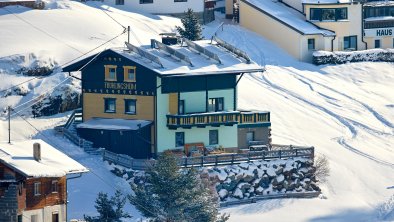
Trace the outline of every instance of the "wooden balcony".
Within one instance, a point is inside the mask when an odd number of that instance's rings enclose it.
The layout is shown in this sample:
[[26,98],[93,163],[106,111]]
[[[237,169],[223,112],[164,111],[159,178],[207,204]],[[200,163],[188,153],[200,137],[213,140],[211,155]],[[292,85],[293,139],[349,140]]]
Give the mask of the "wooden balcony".
[[167,115],[167,127],[170,129],[184,128],[189,129],[193,127],[200,127],[213,126],[218,127],[223,125],[226,126],[232,126],[236,124],[244,125],[265,124],[270,123],[270,112],[250,112],[232,111],[230,112],[221,112],[203,113],[199,113],[176,115]]

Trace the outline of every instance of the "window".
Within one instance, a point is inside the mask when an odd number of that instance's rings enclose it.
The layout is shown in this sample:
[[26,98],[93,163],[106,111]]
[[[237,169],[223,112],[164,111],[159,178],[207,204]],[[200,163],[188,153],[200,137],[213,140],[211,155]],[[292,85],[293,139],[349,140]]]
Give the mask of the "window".
[[128,114],[136,114],[136,100],[132,99],[125,99],[125,113]]
[[23,216],[22,215],[18,215],[17,220],[18,222],[22,222],[22,218]]
[[348,19],[348,17],[347,8],[341,8],[329,9],[311,8],[310,11],[310,20],[319,21],[331,21],[344,20]]
[[140,0],[140,4],[149,4],[153,3],[153,0]]
[[18,193],[20,197],[23,193],[23,190],[24,186],[23,182],[19,182],[18,187]]
[[0,167],[0,179],[4,178],[4,174],[5,170],[4,167]]
[[308,50],[314,50],[315,48],[315,39],[308,39]]
[[116,75],[116,70],[117,66],[113,65],[105,65],[105,81],[115,81],[117,80]]
[[175,137],[175,146],[178,147],[183,147],[184,145],[184,132],[176,132]]
[[114,98],[107,98],[103,99],[105,100],[105,112],[108,113],[115,113],[116,111],[116,99]]
[[342,47],[346,50],[357,50],[357,36],[345,36],[344,39],[344,47]]
[[381,40],[380,39],[376,39],[375,42],[375,48],[380,48],[381,46]]
[[38,222],[38,215],[31,215],[31,220],[29,221],[34,222]]
[[209,130],[209,145],[217,145],[219,143],[218,138],[218,130]]
[[41,183],[40,182],[36,182],[35,184],[34,182],[34,196],[38,196],[41,195]]
[[58,212],[54,212],[53,214],[52,212],[52,222],[59,222],[59,213]]
[[136,82],[136,67],[134,66],[124,66],[124,81],[129,82]]
[[116,5],[124,5],[124,0],[116,0]]
[[179,100],[178,109],[178,113],[181,114],[185,114],[185,101],[183,100]]
[[208,111],[210,112],[214,112],[223,111],[224,109],[224,98],[222,97],[220,98],[210,98],[208,102]]
[[51,189],[52,193],[57,193],[58,191],[58,182],[59,181],[55,180],[51,182],[53,183],[52,184]]

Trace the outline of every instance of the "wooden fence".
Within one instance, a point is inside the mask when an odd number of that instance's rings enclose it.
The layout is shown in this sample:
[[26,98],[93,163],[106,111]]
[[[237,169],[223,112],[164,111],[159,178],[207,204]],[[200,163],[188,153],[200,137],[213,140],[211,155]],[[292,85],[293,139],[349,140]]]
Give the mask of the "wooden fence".
[[[244,154],[232,154],[214,155],[195,157],[187,157],[179,158],[178,165],[182,167],[214,166],[223,165],[229,165],[238,164],[244,162],[258,161],[262,161],[278,159],[285,159],[298,157],[309,158],[313,159],[314,155],[314,150],[313,146],[308,148],[284,149],[280,150],[262,151],[249,152]],[[117,154],[106,150],[104,150],[102,155],[104,160],[110,161],[118,165],[119,165],[137,170],[145,170],[150,165],[154,164],[154,160],[133,159],[133,158],[126,155],[121,154]]]

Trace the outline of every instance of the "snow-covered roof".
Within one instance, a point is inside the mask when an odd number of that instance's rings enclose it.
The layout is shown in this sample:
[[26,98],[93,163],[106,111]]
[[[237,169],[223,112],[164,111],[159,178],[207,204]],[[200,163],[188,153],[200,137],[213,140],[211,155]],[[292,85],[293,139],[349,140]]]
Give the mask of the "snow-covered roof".
[[77,125],[77,128],[97,129],[108,130],[137,130],[144,127],[149,125],[152,124],[152,121],[144,120],[134,120],[120,119],[98,118],[93,118],[83,123]]
[[386,1],[382,0],[384,1],[379,1],[369,2],[365,3],[364,6],[373,7],[389,6],[393,6],[394,5],[394,1]]
[[247,63],[243,59],[223,48],[218,46],[214,40],[211,45],[211,40],[202,40],[193,42],[209,51],[217,54],[222,64],[219,64],[217,60],[210,59],[206,56],[191,49],[184,44],[184,46],[178,45],[171,45],[170,47],[188,57],[192,64],[180,60],[174,57],[169,56],[169,54],[162,50],[146,46],[140,47],[145,51],[158,57],[163,67],[135,53],[123,48],[118,48],[110,49],[115,52],[140,64],[149,68],[162,75],[199,75],[235,73],[252,72],[256,72],[263,71],[263,67],[253,62]]
[[[55,148],[41,140],[37,139],[38,140],[31,140],[19,142],[12,142],[11,144],[5,143],[0,143],[0,162],[2,162],[6,165],[27,177],[61,177],[68,174],[87,172],[89,170],[79,163]],[[41,161],[36,161],[33,156],[33,144],[38,142],[41,146]]]
[[36,2],[36,0],[0,0],[0,2]]
[[320,34],[326,36],[335,36],[334,32],[320,28],[307,21],[306,20],[304,15],[297,11],[279,2],[275,2],[270,0],[241,0],[253,6],[263,12],[268,14],[268,15],[303,34],[307,35],[311,35]]
[[303,0],[302,2],[305,4],[337,4],[350,3],[354,0]]

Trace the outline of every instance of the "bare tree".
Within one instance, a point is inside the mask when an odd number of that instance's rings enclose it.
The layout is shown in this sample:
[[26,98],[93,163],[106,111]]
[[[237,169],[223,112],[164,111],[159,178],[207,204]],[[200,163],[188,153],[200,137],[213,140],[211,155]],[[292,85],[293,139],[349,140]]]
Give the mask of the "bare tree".
[[323,183],[325,183],[326,182],[329,175],[330,175],[330,171],[329,162],[326,156],[324,155],[320,155],[316,157],[314,161],[314,167],[315,169],[314,176],[318,182]]

